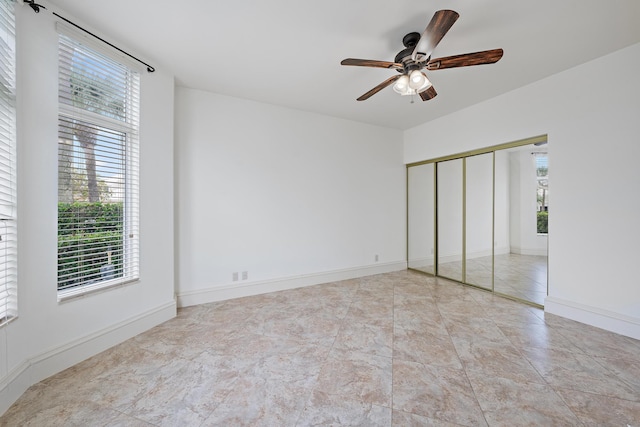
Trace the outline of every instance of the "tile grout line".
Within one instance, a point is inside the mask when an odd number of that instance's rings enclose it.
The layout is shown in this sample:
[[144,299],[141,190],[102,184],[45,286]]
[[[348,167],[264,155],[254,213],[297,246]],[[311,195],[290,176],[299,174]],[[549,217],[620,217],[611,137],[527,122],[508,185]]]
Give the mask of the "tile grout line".
[[452,346],[455,351],[463,371],[468,384],[473,394],[476,403],[481,412],[486,425],[488,426],[490,425],[486,417],[485,411],[480,403],[475,390],[468,375],[467,369],[465,363],[461,358],[458,350],[454,343],[449,329],[446,322],[444,321],[445,317],[440,309],[439,305],[436,300],[436,308],[437,308]]

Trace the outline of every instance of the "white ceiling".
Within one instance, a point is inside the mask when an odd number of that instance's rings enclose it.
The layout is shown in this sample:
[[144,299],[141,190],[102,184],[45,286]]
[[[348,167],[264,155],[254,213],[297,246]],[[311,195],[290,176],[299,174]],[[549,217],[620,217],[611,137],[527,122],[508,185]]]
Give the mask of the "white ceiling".
[[[334,0],[312,1],[278,0],[244,0],[232,1],[194,0],[183,2],[160,0],[49,0],[51,4],[93,28],[108,40],[125,45],[144,60],[175,75],[178,85],[363,122],[400,129],[406,129],[504,93],[640,41],[640,0],[544,0],[530,1],[496,0],[471,1],[465,0]],[[389,87],[361,103],[355,99],[396,72],[385,69],[341,66],[339,61],[348,57],[391,61],[402,48],[402,36],[411,31],[422,32],[437,9],[455,9],[461,16],[435,50],[433,56],[439,57],[496,48],[504,48],[504,56],[498,64],[434,71],[428,73],[439,95],[433,100],[411,104],[409,98],[399,96]],[[607,69],[603,69],[596,90],[606,90]]]

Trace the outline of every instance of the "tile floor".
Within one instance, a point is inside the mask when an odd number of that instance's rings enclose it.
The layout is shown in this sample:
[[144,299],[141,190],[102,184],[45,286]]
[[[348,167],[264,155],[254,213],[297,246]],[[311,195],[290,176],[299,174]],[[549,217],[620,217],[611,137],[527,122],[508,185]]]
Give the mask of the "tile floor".
[[570,321],[476,289],[408,271],[404,271],[180,309],[175,318],[33,386],[0,418],[0,426],[477,426],[640,426],[640,341]]
[[[496,292],[544,306],[544,300],[547,294],[547,256],[541,256],[523,255],[510,253],[495,256],[495,267],[491,256],[466,259],[466,283],[473,284],[490,290],[492,285],[492,272],[495,268],[494,288]],[[462,281],[462,261],[441,263],[438,268],[438,275],[447,278]],[[418,266],[414,269],[433,274],[434,266]]]

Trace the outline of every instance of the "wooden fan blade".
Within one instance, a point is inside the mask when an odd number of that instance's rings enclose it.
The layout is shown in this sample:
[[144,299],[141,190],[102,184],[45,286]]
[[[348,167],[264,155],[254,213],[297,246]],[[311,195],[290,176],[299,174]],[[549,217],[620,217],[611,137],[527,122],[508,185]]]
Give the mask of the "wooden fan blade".
[[373,60],[361,59],[348,58],[341,61],[341,65],[352,66],[358,66],[371,67],[393,69],[398,69],[402,68],[402,64],[395,63],[386,61]]
[[432,86],[426,90],[420,93],[419,94],[421,98],[423,101],[427,101],[434,98],[437,94],[436,89]]
[[358,98],[356,99],[359,101],[363,101],[367,99],[381,90],[390,85],[402,76],[400,75],[396,75],[386,80],[367,92]]
[[429,70],[435,70],[439,69],[461,67],[495,63],[501,59],[503,55],[503,49],[494,49],[485,51],[478,52],[433,59],[429,61],[426,67]]
[[411,56],[414,61],[418,61],[425,60],[430,57],[435,48],[459,17],[458,13],[452,10],[439,10],[434,15],[419,40]]

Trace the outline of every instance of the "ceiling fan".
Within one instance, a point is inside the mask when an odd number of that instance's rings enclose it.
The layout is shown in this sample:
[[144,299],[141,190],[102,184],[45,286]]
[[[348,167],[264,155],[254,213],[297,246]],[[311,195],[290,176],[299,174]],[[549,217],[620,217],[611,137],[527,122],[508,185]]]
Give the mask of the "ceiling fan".
[[495,49],[478,52],[431,59],[432,52],[459,17],[458,13],[452,10],[439,10],[434,15],[422,34],[411,32],[404,36],[402,41],[405,48],[396,55],[394,62],[348,58],[341,61],[341,65],[394,69],[400,73],[387,79],[356,99],[362,102],[393,83],[393,90],[402,95],[419,95],[424,102],[438,95],[423,70],[435,70],[495,63],[500,60],[503,55],[503,49]]

